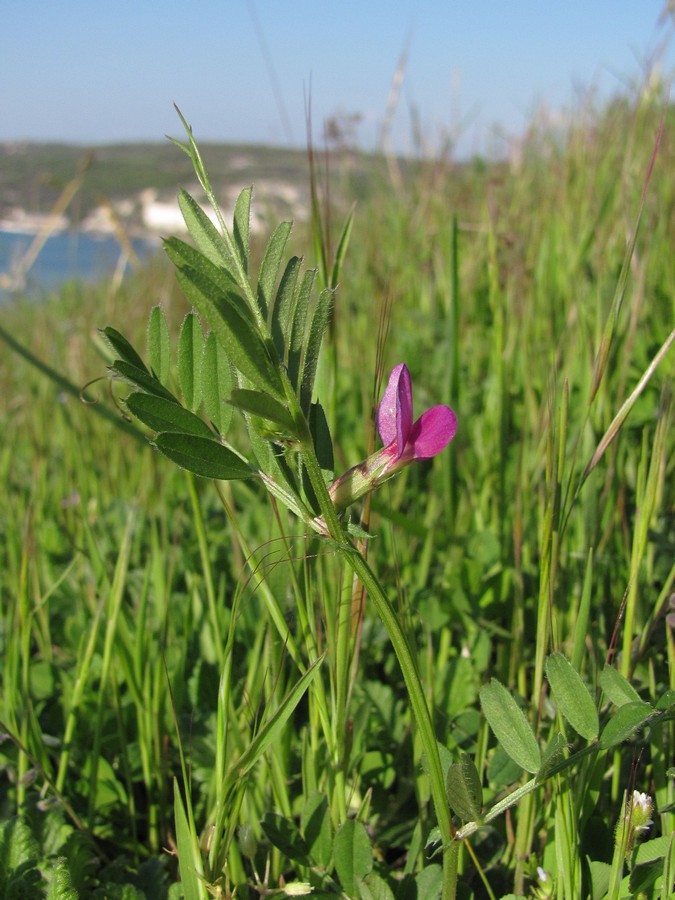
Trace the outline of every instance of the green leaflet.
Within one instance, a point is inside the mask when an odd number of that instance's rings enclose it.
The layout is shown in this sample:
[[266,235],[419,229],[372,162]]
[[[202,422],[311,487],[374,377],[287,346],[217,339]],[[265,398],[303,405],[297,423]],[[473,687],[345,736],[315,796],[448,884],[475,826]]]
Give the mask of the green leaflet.
[[301,375],[301,365],[305,341],[306,323],[311,293],[316,277],[316,270],[308,270],[304,274],[295,298],[290,316],[291,322],[291,333],[287,356],[288,375],[292,385],[299,391]]
[[137,352],[123,335],[114,328],[107,326],[99,331],[106,339],[116,354],[119,359],[134,367],[143,371],[148,372],[147,367]]
[[250,209],[252,193],[252,186],[242,190],[239,195],[235,204],[233,223],[233,235],[235,247],[238,253],[241,267],[245,273],[248,273],[249,239],[250,217]]
[[307,329],[301,359],[301,366],[302,380],[300,394],[301,406],[306,413],[311,403],[313,389],[321,343],[325,332],[330,320],[333,296],[333,291],[328,289],[321,292],[314,308],[310,325]]
[[620,706],[604,727],[600,736],[600,747],[606,749],[617,745],[629,739],[652,718],[659,715],[649,704],[642,701],[628,702]]
[[326,796],[318,792],[312,792],[307,796],[301,816],[302,832],[308,847],[309,854],[313,861],[324,869],[329,867],[332,855],[333,839],[333,833],[328,804]]
[[152,310],[148,321],[147,340],[148,357],[152,372],[162,384],[166,385],[169,379],[170,363],[170,344],[168,328],[165,315],[161,306],[155,306]]
[[526,717],[512,696],[502,684],[493,678],[490,683],[482,686],[479,693],[483,711],[498,741],[504,750],[517,764],[530,773],[538,772],[541,762],[541,754],[536,738]]
[[607,698],[615,705],[619,707],[629,702],[640,702],[641,699],[638,693],[630,683],[618,670],[611,666],[606,666],[601,672],[599,678],[600,685]]
[[176,237],[172,237],[164,241],[164,249],[170,259],[178,269],[189,268],[201,273],[213,284],[218,293],[235,295],[241,305],[244,305],[238,293],[238,287],[226,270],[210,261],[207,256],[189,244]]
[[580,735],[588,740],[594,740],[599,734],[599,720],[595,703],[579,674],[561,653],[553,653],[546,661],[545,667],[548,680],[560,713]]
[[453,811],[464,821],[476,821],[480,819],[482,808],[482,789],[480,777],[472,758],[467,754],[463,752],[458,763],[454,763],[449,767],[446,778],[446,785],[448,802]]
[[324,410],[320,403],[314,403],[310,406],[309,415],[309,424],[318,461],[328,483],[334,479],[334,459],[332,441],[328,424]]
[[260,823],[264,833],[272,845],[277,848],[289,859],[296,860],[304,865],[308,865],[308,848],[294,820],[273,812],[267,812]]
[[194,411],[200,406],[202,395],[202,371],[204,352],[204,337],[198,317],[191,311],[186,317],[181,328],[178,341],[177,366],[179,386],[186,404],[188,408]]
[[292,318],[300,270],[302,263],[301,259],[293,256],[288,262],[281,278],[271,313],[271,326],[272,338],[279,358],[287,363],[293,323]]
[[233,381],[230,362],[223,348],[218,342],[214,333],[210,331],[204,343],[202,369],[202,395],[204,408],[210,420],[222,435],[226,434],[232,418],[233,408],[223,400],[230,394]]
[[184,190],[179,193],[178,203],[189,232],[201,252],[215,265],[221,268],[232,282],[236,285],[236,280],[233,274],[234,261],[227,245],[220,233],[211,220],[193,198]]
[[172,432],[204,437],[210,440],[214,440],[215,436],[208,427],[205,422],[193,413],[171,400],[144,393],[134,392],[126,400],[126,405],[133,415],[156,432]]
[[292,227],[292,222],[282,222],[273,232],[268,242],[260,269],[257,286],[257,298],[263,318],[267,321],[273,304],[274,294],[274,289],[277,279],[284,249]]
[[239,296],[225,286],[222,273],[200,253],[177,239],[169,239],[165,245],[168,255],[177,267],[177,277],[186,296],[207,323],[235,367],[257,387],[283,400],[284,395],[279,374],[272,361],[265,344],[259,335],[248,308]]
[[356,884],[358,879],[365,877],[373,868],[372,850],[369,838],[365,827],[362,823],[353,819],[347,819],[336,833],[334,844],[334,857],[335,867],[343,890],[349,898],[358,896]]
[[123,360],[115,360],[109,369],[123,379],[139,388],[144,392],[168,399],[175,402],[176,398],[154,377],[144,368],[139,368]]
[[287,407],[267,394],[257,391],[245,389],[235,389],[228,400],[235,407],[280,425],[292,434],[295,433],[295,425]]
[[157,435],[154,444],[161,453],[181,467],[199,476],[219,480],[233,480],[252,477],[256,474],[245,461],[232,451],[215,440],[199,436],[181,433],[165,432]]

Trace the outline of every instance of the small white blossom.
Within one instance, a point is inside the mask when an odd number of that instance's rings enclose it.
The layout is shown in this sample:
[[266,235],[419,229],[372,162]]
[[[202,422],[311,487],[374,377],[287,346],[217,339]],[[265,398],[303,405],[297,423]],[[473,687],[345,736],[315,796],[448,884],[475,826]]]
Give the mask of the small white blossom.
[[632,800],[632,808],[630,820],[631,826],[638,832],[647,831],[649,827],[654,822],[651,818],[654,803],[652,798],[648,794],[637,791],[633,791]]
[[283,891],[286,896],[292,896],[292,897],[309,895],[313,892],[313,888],[308,882],[291,882],[285,885]]

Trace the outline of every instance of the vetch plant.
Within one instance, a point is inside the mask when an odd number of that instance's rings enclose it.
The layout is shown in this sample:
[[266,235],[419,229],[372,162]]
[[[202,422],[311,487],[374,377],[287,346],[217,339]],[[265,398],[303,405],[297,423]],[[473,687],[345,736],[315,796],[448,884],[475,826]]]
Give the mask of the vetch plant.
[[[435,406],[413,422],[411,377],[406,365],[398,364],[392,373],[378,413],[378,428],[385,448],[335,481],[332,442],[325,413],[313,393],[321,344],[331,316],[333,290],[315,291],[316,271],[301,272],[301,260],[294,256],[282,267],[283,254],[292,225],[281,223],[269,239],[255,285],[250,274],[249,226],[251,189],[242,191],[236,203],[231,234],[225,224],[189,126],[187,145],[178,144],[190,157],[199,181],[213,208],[218,228],[190,195],[182,191],[178,201],[194,245],[173,237],[165,242],[165,250],[175,266],[179,284],[195,311],[187,316],[179,336],[177,378],[171,371],[168,326],[160,308],[151,313],[148,331],[149,367],[116,328],[102,330],[115,355],[110,371],[135,389],[124,401],[129,412],[153,431],[155,448],[190,473],[219,481],[258,479],[274,498],[321,536],[326,537],[363,586],[387,630],[404,679],[428,773],[443,857],[443,898],[456,896],[458,844],[452,841],[452,827],[441,760],[429,706],[411,646],[386,591],[351,538],[352,526],[341,513],[346,507],[412,461],[436,456],[450,442],[457,428],[455,413],[447,406]],[[243,800],[247,774],[270,745],[316,677],[324,655],[318,655],[314,639],[308,645],[310,664],[304,666],[272,595],[268,597],[271,616],[302,673],[243,755],[230,762],[223,746],[217,752],[216,809],[207,859],[201,851],[188,791],[184,803],[176,784],[175,807],[181,875],[196,895],[205,895],[204,884],[216,884],[226,872],[238,806]],[[348,630],[349,599],[338,608],[337,677],[339,685],[350,668]],[[229,440],[233,409],[242,413],[251,450],[243,452]],[[335,743],[343,743],[348,692],[339,689]],[[350,764],[343,747],[335,747],[336,783],[345,785],[345,774],[338,771]],[[348,822],[345,795],[337,801],[339,826]],[[220,693],[226,698],[230,668],[225,658]],[[319,699],[326,734],[330,734],[326,699]],[[349,220],[340,243],[339,258],[344,254]],[[371,875],[367,865],[359,877]],[[184,784],[189,782],[183,760]]]

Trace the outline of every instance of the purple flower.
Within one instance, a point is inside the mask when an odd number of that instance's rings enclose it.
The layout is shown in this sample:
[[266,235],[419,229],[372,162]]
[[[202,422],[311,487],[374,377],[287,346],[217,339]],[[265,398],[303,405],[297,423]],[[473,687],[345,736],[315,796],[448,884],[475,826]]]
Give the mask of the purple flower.
[[426,411],[417,420],[413,421],[412,385],[409,370],[403,363],[396,366],[392,371],[377,414],[377,426],[384,447],[368,458],[339,477],[328,489],[336,508],[343,509],[378,486],[397,471],[415,460],[432,458],[443,450],[454,437],[457,427],[456,414],[446,405],[437,405]]
[[454,411],[445,405],[438,405],[429,409],[413,423],[413,407],[411,377],[406,365],[402,362],[393,369],[378,411],[377,422],[380,437],[386,449],[393,452],[396,468],[415,460],[432,458],[443,450],[454,437],[457,427],[457,420]]

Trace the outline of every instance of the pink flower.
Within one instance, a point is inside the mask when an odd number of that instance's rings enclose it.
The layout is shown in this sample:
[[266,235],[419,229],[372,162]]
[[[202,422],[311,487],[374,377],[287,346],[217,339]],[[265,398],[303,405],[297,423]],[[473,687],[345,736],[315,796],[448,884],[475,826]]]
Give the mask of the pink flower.
[[377,426],[384,447],[368,458],[339,477],[328,489],[336,508],[344,509],[360,497],[368,493],[400,469],[416,460],[432,458],[443,450],[454,437],[457,427],[457,420],[454,411],[445,405],[437,405],[426,411],[417,420],[413,421],[413,405],[410,372],[404,363],[396,366],[392,371],[377,414]]
[[437,405],[424,412],[420,418],[413,422],[413,407],[411,377],[406,365],[402,362],[393,369],[378,411],[377,422],[380,437],[386,449],[393,452],[396,463],[406,464],[414,460],[433,458],[444,449],[456,434],[457,420],[454,411],[445,405]]

